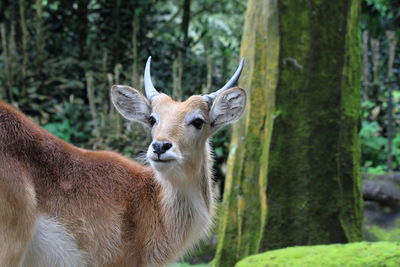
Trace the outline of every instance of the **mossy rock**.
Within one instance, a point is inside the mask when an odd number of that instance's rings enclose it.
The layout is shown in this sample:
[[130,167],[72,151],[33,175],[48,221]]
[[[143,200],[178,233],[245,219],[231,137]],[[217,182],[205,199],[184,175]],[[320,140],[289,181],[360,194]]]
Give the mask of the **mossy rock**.
[[[366,226],[366,229],[369,236],[370,241],[393,241],[395,242],[400,241],[400,227],[392,228],[389,229],[378,226]],[[396,225],[400,225],[400,219],[397,219]]]
[[400,242],[360,242],[356,243],[310,246],[291,247],[283,249],[275,250],[252,256],[246,258],[237,263],[235,267],[248,267],[252,266],[256,267],[275,266],[300,266],[304,267],[309,266],[375,266],[396,267],[400,266]]

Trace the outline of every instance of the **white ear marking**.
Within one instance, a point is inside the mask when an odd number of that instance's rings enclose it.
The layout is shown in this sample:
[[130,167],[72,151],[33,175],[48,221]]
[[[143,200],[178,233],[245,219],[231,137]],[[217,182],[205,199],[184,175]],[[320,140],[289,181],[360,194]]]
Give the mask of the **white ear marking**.
[[137,90],[128,86],[122,85],[114,85],[111,89],[111,98],[114,105],[121,115],[127,119],[130,120],[139,122],[147,126],[149,125],[148,119],[151,111],[150,104],[146,98]]
[[236,87],[225,91],[218,96],[213,103],[210,110],[210,117],[212,122],[211,125],[216,130],[226,124],[232,123],[239,119],[245,108],[246,102],[246,94],[244,90]]

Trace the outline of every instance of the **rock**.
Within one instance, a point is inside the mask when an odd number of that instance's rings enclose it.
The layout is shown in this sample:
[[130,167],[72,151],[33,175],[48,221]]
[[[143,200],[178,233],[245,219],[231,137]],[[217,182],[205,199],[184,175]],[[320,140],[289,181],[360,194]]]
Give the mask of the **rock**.
[[363,174],[363,186],[362,186],[364,201],[365,199],[364,211],[365,239],[368,241],[396,241],[400,240],[400,173],[393,173],[391,174],[377,175]]
[[380,203],[385,205],[396,206],[400,206],[400,174],[373,175],[364,174],[363,178],[362,191],[365,200],[376,201]]
[[305,267],[310,266],[378,266],[395,267],[400,266],[400,242],[357,242],[359,243],[325,245],[292,247],[276,250],[269,251],[264,253],[251,256],[244,259],[234,266],[241,267],[287,266],[300,266]]

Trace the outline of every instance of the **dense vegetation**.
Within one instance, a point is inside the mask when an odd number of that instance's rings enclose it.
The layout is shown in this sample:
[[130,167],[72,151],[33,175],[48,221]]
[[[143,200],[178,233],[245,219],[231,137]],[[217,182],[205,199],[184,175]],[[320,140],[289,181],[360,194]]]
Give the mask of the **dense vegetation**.
[[399,35],[400,17],[400,5],[398,1],[390,0],[366,0],[362,2],[362,17],[361,21],[363,54],[362,81],[362,127],[361,131],[362,151],[362,166],[364,172],[375,173],[383,173],[387,171],[400,171],[400,94],[398,86],[400,77],[399,67],[400,59],[397,52],[396,54]]
[[[119,151],[129,156],[137,157],[148,145],[148,134],[141,126],[123,121],[110,105],[109,90],[112,84],[127,84],[142,90],[144,63],[149,55],[153,56],[153,75],[156,87],[161,91],[172,95],[177,99],[218,89],[231,76],[239,61],[239,46],[245,3],[240,0],[215,2],[210,0],[196,1],[119,1],[95,1],[91,0],[61,1],[0,1],[0,14],[1,51],[0,68],[0,98],[18,107],[47,129],[65,140],[81,147]],[[216,160],[219,164],[227,158],[228,130],[224,130],[214,139]]]

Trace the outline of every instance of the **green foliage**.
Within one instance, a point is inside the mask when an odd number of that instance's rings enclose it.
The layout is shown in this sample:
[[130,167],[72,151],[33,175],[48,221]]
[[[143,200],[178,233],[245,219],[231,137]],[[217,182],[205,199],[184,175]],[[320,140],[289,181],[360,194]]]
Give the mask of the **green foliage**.
[[394,0],[362,0],[362,8],[363,12],[362,19],[362,29],[368,29],[372,37],[377,38],[381,37],[384,33],[385,30],[397,30],[399,21],[398,22],[399,10],[400,5],[398,1]]
[[400,239],[400,220],[397,220],[396,225],[397,226],[390,229],[384,229],[378,226],[372,226],[366,227],[366,231],[367,230],[369,234],[371,234],[374,239],[378,241],[389,241],[398,242]]
[[[44,128],[52,133],[57,136],[68,142],[74,141],[75,143],[83,145],[90,140],[91,136],[91,131],[92,125],[88,124],[87,120],[91,123],[88,116],[83,116],[84,113],[78,111],[83,108],[82,101],[74,100],[54,105],[48,109],[54,116],[53,122],[48,122],[44,124]],[[77,131],[78,128],[81,131]]]
[[[361,130],[360,135],[361,135],[362,149],[364,157],[364,164],[363,166],[368,173],[377,174],[381,174],[385,172],[384,166],[386,159],[386,150],[387,140],[380,134],[381,128],[376,121],[371,122],[363,121]],[[379,162],[380,164],[376,166],[372,166],[374,162]]]
[[73,133],[73,130],[70,125],[68,120],[64,120],[64,121],[56,123],[49,123],[44,126],[45,129],[57,136],[68,142],[71,142],[71,137]]
[[[386,161],[387,163],[388,142],[387,131],[388,127],[387,114],[387,99],[386,86],[381,89],[379,89],[382,93],[363,101],[361,106],[362,110],[362,117],[360,134],[362,151],[362,166],[363,172],[374,174],[382,174],[387,172]],[[394,129],[394,133],[392,147],[393,169],[396,170],[400,170],[400,122],[399,118],[400,110],[400,96],[399,91],[394,91],[394,95],[393,99],[394,107],[393,111],[394,117],[394,121],[392,122]]]
[[400,265],[400,243],[396,242],[377,242],[375,243],[361,242],[360,243],[340,244],[312,246],[291,247],[283,249],[275,250],[261,254],[248,257],[238,263],[235,267],[256,267],[267,266],[282,267],[297,266],[308,267],[319,266],[323,267],[328,266],[356,266],[373,267],[380,266],[395,267]]
[[[109,99],[109,89],[112,84],[126,84],[141,89],[144,64],[149,55],[153,56],[153,77],[156,87],[162,92],[171,94],[173,81],[173,64],[178,51],[185,51],[183,63],[182,89],[184,97],[216,89],[223,85],[237,64],[244,8],[244,0],[235,0],[214,2],[209,0],[192,1],[188,43],[182,43],[182,1],[176,0],[167,2],[144,0],[137,1],[101,0],[57,1],[7,1],[1,4],[0,13],[0,98],[18,107],[49,131],[63,139],[76,145],[87,148],[117,150],[129,156],[136,157],[144,152],[149,142],[149,132],[137,124],[133,124],[121,118],[114,110]],[[230,130],[223,130],[215,137],[213,143],[216,148],[217,174],[220,178],[224,175],[220,165],[226,161]],[[211,84],[206,88],[208,71],[210,72]],[[208,70],[206,58],[210,58],[212,65]]]
[[385,16],[389,13],[391,12],[390,7],[390,1],[388,0],[365,0],[366,3],[374,8],[379,12],[381,16]]
[[[364,172],[373,173],[383,173],[388,171],[387,161],[388,157],[388,139],[390,128],[392,128],[393,141],[391,149],[393,162],[392,167],[393,171],[400,170],[399,138],[400,134],[400,94],[398,85],[399,77],[397,74],[400,63],[400,59],[395,51],[390,51],[390,41],[387,34],[391,31],[395,34],[394,41],[398,41],[400,34],[399,28],[400,24],[400,2],[393,0],[362,0],[363,7],[362,22],[361,27],[363,31],[363,60],[363,92],[362,115],[362,128],[360,133],[362,144],[362,167]],[[393,90],[392,109],[389,108],[389,88]],[[394,118],[389,122],[388,116],[390,112]],[[389,67],[391,55],[393,58],[393,64]]]

